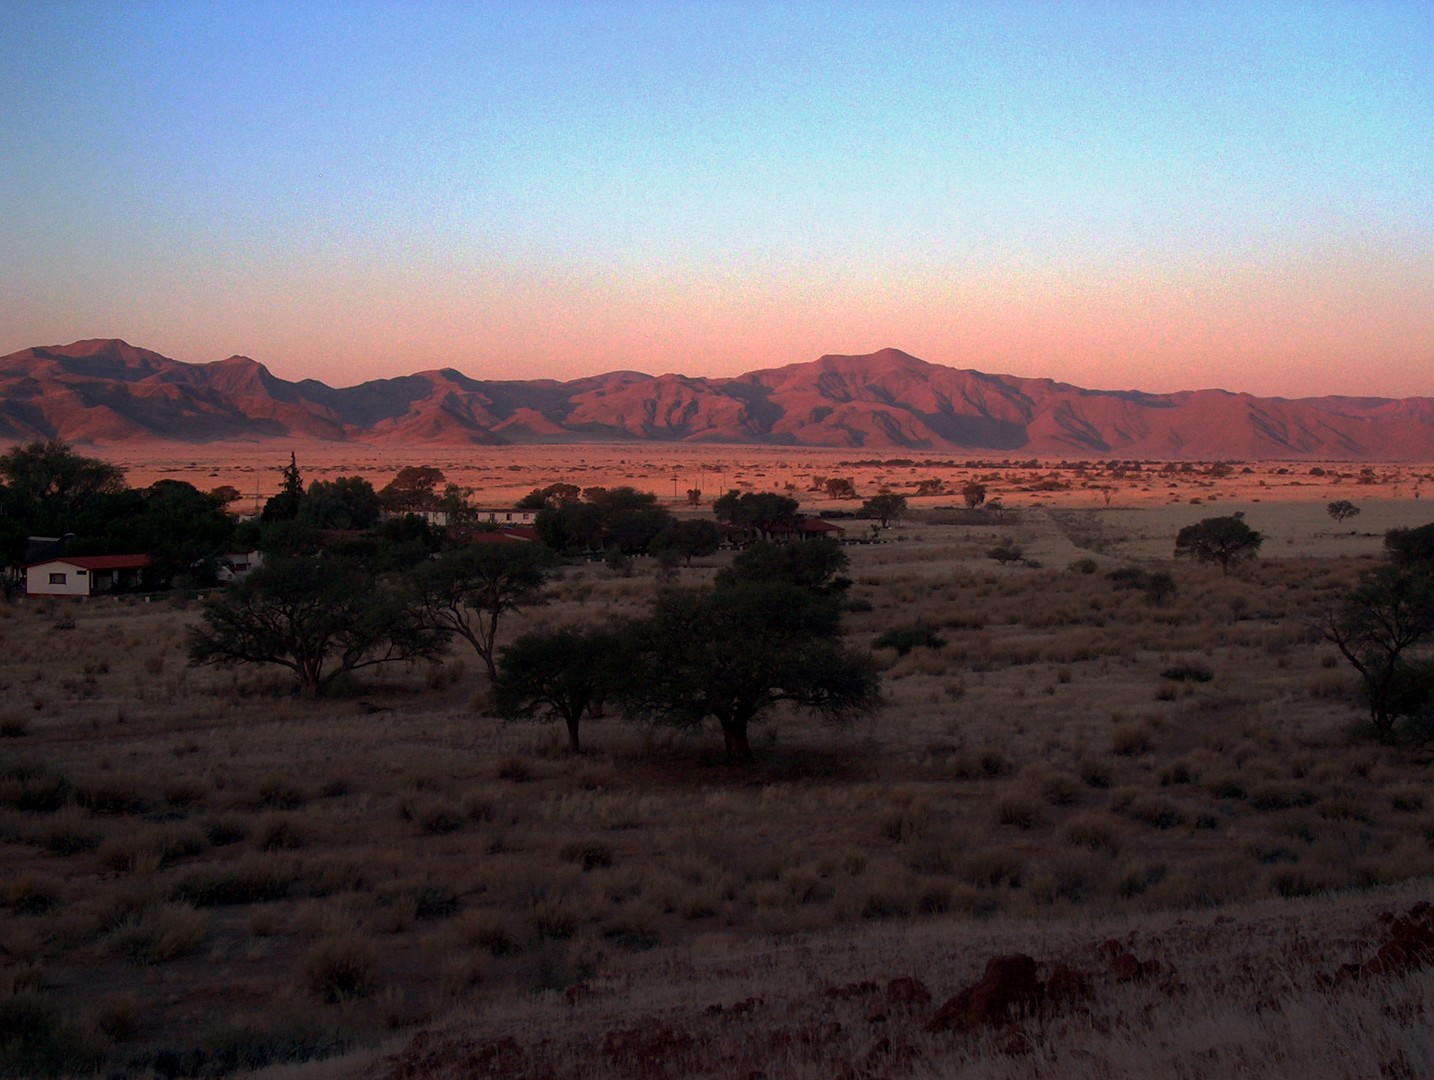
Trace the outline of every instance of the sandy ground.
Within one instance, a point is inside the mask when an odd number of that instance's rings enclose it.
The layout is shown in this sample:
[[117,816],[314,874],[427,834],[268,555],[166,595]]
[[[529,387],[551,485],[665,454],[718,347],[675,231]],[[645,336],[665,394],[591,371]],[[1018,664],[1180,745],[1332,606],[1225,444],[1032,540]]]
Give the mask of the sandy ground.
[[[1070,462],[904,456],[900,452],[717,446],[611,445],[380,448],[308,442],[292,447],[305,481],[360,474],[380,489],[404,465],[436,465],[452,481],[472,490],[474,501],[485,507],[508,507],[532,489],[563,480],[583,487],[628,485],[657,494],[664,503],[680,511],[688,508],[687,490],[699,489],[703,507],[725,490],[783,491],[797,498],[805,510],[856,510],[860,499],[888,490],[907,495],[913,511],[961,507],[960,488],[974,480],[985,485],[989,497],[1020,513],[1035,555],[1051,564],[1093,553],[1133,559],[1167,558],[1179,528],[1205,517],[1239,512],[1266,537],[1262,557],[1376,555],[1388,528],[1423,525],[1434,518],[1434,463],[1375,464],[1262,462],[1232,466],[1228,476],[1211,475],[1209,465],[1145,463],[1137,470],[1091,461],[1083,471]],[[162,477],[183,480],[205,490],[228,483],[245,494],[237,508],[249,513],[276,491],[290,446],[278,444],[136,449],[116,446],[98,454],[124,468],[131,486],[144,486]],[[852,479],[859,501],[830,499],[819,485],[830,476]],[[1362,513],[1339,526],[1327,516],[1327,503],[1341,498],[1355,503]],[[944,495],[916,496],[917,483],[934,479],[945,483]]]

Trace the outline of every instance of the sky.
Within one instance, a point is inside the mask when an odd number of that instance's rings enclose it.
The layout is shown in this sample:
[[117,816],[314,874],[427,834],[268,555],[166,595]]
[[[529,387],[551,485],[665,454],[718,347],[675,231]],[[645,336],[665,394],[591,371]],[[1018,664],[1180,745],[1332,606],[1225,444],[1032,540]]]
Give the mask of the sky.
[[248,354],[284,378],[316,377],[336,386],[445,366],[477,378],[572,378],[620,369],[716,376],[893,346],[937,364],[1114,389],[1225,389],[1279,395],[1434,395],[1434,3],[1394,2],[836,2],[260,2],[6,0],[0,7],[0,352],[112,336],[190,363]]

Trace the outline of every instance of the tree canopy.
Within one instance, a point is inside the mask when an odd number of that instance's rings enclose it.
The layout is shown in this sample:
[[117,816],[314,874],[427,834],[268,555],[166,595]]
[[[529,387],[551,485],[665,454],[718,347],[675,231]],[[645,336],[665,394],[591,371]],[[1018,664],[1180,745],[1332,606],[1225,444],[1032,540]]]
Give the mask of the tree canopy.
[[1263,535],[1252,529],[1239,516],[1208,517],[1197,523],[1182,528],[1177,536],[1174,552],[1176,557],[1192,557],[1200,561],[1212,561],[1219,564],[1223,572],[1227,573],[1231,565],[1240,561],[1255,558],[1264,539]]
[[566,726],[571,751],[580,752],[580,723],[583,715],[599,707],[605,698],[616,690],[628,675],[628,662],[631,652],[631,633],[621,626],[597,628],[561,628],[551,631],[526,634],[499,650],[498,677],[495,686],[495,701],[500,715],[516,719],[561,719]]
[[244,664],[275,665],[291,669],[302,694],[324,694],[341,675],[369,666],[435,656],[447,640],[447,632],[423,621],[410,595],[349,558],[326,556],[275,557],[205,606],[201,624],[190,629],[187,653],[192,664]]
[[1361,676],[1372,722],[1380,741],[1391,742],[1401,696],[1401,674],[1407,651],[1434,633],[1434,580],[1425,566],[1397,564],[1366,572],[1340,605],[1326,615],[1322,629],[1327,640],[1334,644]]
[[744,765],[753,761],[748,725],[766,716],[778,703],[789,702],[833,720],[843,720],[871,711],[878,701],[878,679],[871,654],[844,648],[835,636],[831,608],[807,589],[784,582],[750,582],[708,590],[671,590],[662,594],[639,632],[641,647],[623,694],[634,714],[678,726],[696,726],[711,718],[721,727],[728,761]]
[[552,564],[552,553],[541,545],[519,541],[503,543],[468,544],[445,551],[438,558],[424,563],[414,573],[413,584],[424,624],[466,640],[484,662],[491,682],[496,684],[498,677],[495,649],[500,621],[508,613],[538,602]]

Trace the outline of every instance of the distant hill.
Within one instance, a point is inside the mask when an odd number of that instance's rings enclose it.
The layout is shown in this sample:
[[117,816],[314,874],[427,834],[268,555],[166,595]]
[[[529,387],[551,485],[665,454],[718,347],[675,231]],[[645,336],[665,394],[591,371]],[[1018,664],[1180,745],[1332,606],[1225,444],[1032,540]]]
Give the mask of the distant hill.
[[337,389],[315,380],[292,382],[274,377],[262,364],[241,355],[208,364],[186,364],[114,339],[26,349],[0,359],[0,441],[21,442],[50,437],[96,446],[149,440],[186,443],[306,439],[423,445],[601,442],[732,443],[936,452],[965,451],[1039,456],[1126,457],[1156,459],[1434,459],[1434,400],[1333,397],[1286,399],[1204,390],[1168,394],[1089,390],[1046,379],[1017,378],[931,364],[891,348],[866,356],[837,355],[725,379],[618,372],[576,380],[474,380],[449,367]]

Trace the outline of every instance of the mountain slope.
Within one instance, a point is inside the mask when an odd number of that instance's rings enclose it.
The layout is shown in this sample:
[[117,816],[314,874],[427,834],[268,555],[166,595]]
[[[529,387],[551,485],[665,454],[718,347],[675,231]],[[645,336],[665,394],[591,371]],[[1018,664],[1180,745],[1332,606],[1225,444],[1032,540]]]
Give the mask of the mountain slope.
[[1434,398],[1265,398],[1210,389],[1167,394],[1089,390],[1054,381],[989,374],[931,364],[891,348],[866,356],[836,355],[725,379],[618,372],[576,380],[474,380],[449,367],[335,389],[315,380],[285,381],[242,355],[207,364],[185,364],[116,339],[26,349],[0,359],[0,440],[15,442],[52,437],[94,446],[140,440],[203,442],[279,438],[414,444],[478,444],[639,441],[744,443],[944,452],[958,450],[1061,457],[1434,459]]

